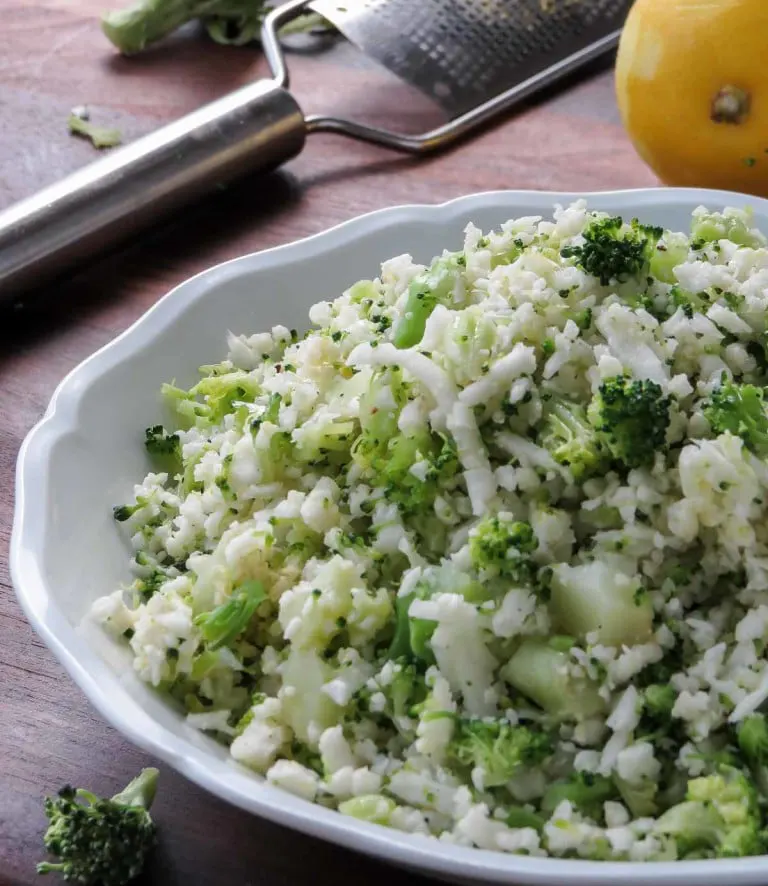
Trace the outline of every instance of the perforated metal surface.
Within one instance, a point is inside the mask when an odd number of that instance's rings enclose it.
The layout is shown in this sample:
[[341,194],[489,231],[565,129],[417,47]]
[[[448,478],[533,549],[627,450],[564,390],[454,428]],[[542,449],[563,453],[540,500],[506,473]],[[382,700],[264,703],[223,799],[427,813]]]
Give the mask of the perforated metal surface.
[[312,7],[336,25],[350,41],[402,79],[431,96],[452,119],[576,54],[622,27],[633,0],[313,0]]

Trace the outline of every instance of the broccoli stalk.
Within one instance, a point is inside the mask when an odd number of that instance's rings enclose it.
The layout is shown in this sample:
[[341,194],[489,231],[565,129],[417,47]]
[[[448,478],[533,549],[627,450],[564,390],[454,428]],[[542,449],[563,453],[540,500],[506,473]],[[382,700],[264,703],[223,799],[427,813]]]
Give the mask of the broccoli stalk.
[[112,799],[102,799],[86,790],[63,787],[56,798],[46,797],[45,813],[50,822],[44,837],[45,846],[49,853],[60,858],[59,863],[42,862],[37,865],[38,874],[60,873],[66,881],[85,886],[123,886],[140,874],[155,843],[156,827],[148,811],[154,799],[158,776],[158,769],[146,768]]
[[542,432],[539,442],[552,456],[557,462],[570,468],[571,474],[577,482],[600,472],[606,461],[606,454],[595,430],[590,424],[585,411],[580,405],[554,398],[549,401]]
[[704,414],[714,431],[718,434],[729,432],[742,438],[746,447],[762,458],[768,457],[768,417],[765,410],[763,389],[749,384],[737,384],[724,377],[721,383],[713,392],[709,402],[704,409]]
[[630,379],[623,376],[618,376],[604,381],[589,406],[588,415],[590,421],[599,434],[603,445],[614,459],[630,470],[652,463],[656,452],[663,449],[670,420],[670,398],[664,395],[660,385],[648,379]]
[[481,769],[484,787],[493,787],[506,784],[521,767],[531,767],[540,764],[553,753],[553,745],[549,736],[525,726],[514,726],[504,721],[458,718],[452,740],[447,747],[447,758],[451,764],[461,769]]
[[227,20],[244,37],[249,34],[251,40],[255,37],[268,8],[261,0],[250,2],[246,0],[137,0],[129,6],[107,13],[102,20],[103,31],[120,52],[127,54],[137,53],[191,21],[201,19]]
[[[108,38],[122,54],[136,54],[189,22],[199,19],[204,22],[210,36],[218,43],[243,45],[258,38],[263,21],[272,6],[263,0],[136,0],[128,6],[105,14],[102,19],[102,29]],[[320,16],[310,13],[290,21],[280,33],[306,32],[318,26],[328,27],[328,23]]]
[[248,626],[258,606],[265,600],[267,595],[261,582],[253,579],[245,582],[234,590],[229,600],[211,611],[197,616],[195,621],[208,645],[210,651],[231,644]]

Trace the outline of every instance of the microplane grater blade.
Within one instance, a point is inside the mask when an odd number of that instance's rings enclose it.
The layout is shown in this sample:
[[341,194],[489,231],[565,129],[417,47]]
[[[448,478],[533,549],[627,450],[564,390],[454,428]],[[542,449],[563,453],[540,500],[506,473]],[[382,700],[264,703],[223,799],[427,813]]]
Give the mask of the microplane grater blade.
[[430,96],[453,119],[602,40],[621,29],[634,0],[313,0],[310,6],[336,26],[348,40],[400,78]]

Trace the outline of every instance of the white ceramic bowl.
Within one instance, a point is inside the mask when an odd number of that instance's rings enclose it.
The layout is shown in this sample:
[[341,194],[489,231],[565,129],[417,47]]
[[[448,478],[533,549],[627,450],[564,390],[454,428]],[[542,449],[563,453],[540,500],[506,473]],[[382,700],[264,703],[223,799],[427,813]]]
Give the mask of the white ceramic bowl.
[[293,327],[306,324],[307,310],[315,301],[334,297],[355,280],[377,275],[379,262],[404,251],[425,262],[445,247],[459,248],[464,225],[471,220],[486,229],[514,216],[550,214],[554,206],[585,195],[591,207],[686,231],[693,208],[702,203],[711,208],[752,205],[758,224],[768,231],[768,201],[717,191],[655,189],[583,195],[524,192],[481,193],[438,206],[405,206],[371,213],[306,240],[228,262],[201,274],[177,287],[125,332],[75,369],[59,386],[42,420],[25,439],[18,460],[15,519],[11,547],[11,572],[19,600],[34,627],[101,714],[126,737],[206,789],[244,809],[301,831],[411,868],[460,882],[554,884],[562,886],[698,884],[752,886],[768,883],[768,858],[664,863],[603,863],[521,857],[452,846],[357,821],[283,792],[236,765],[223,747],[185,725],[181,715],[135,678],[125,651],[79,626],[91,602],[127,578],[127,553],[111,519],[111,505],[124,500],[148,468],[142,443],[143,429],[161,419],[159,385],[170,379],[191,386],[198,365],[220,359],[225,352],[225,331],[260,331],[280,322]]

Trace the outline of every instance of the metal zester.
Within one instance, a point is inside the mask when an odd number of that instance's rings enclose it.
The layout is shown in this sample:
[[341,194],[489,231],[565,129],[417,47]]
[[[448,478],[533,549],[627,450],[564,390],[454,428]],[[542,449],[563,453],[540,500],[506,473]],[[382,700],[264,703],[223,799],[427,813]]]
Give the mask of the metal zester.
[[[273,79],[252,83],[106,156],[0,214],[0,300],[16,300],[23,292],[119,243],[205,193],[246,173],[274,168],[300,152],[308,134],[324,130],[414,153],[423,153],[447,146],[518,102],[615,47],[632,0],[300,0],[290,0],[270,13],[263,26],[262,41]],[[349,40],[405,82],[427,94],[444,111],[448,122],[420,135],[406,135],[331,116],[304,114],[288,89],[289,75],[278,36],[280,28],[311,8],[332,22]]]

